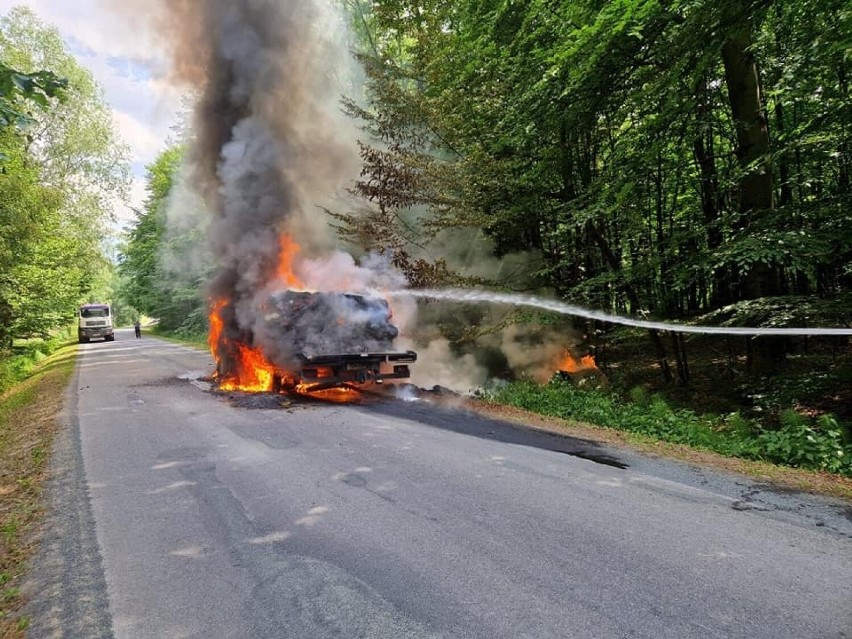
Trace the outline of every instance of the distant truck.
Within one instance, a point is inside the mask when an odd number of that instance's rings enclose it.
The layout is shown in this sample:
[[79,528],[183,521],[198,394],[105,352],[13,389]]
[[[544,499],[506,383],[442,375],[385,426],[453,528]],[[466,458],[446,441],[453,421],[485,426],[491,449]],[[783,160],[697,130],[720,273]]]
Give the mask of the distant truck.
[[80,306],[78,315],[79,315],[78,335],[79,343],[87,343],[94,338],[101,338],[105,341],[114,341],[114,332],[112,311],[109,304],[93,303]]

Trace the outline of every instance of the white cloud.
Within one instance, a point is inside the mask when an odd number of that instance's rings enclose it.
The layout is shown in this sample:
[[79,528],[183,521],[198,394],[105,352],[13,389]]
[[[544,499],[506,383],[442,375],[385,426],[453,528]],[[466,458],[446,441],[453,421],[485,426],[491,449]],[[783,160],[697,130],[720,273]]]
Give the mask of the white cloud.
[[0,10],[5,12],[15,6],[24,5],[30,7],[44,22],[56,27],[63,36],[102,56],[126,58],[160,64],[164,62],[159,48],[155,46],[155,38],[146,30],[143,19],[135,19],[130,12],[119,13],[111,9],[110,5],[116,0],[0,0]]
[[115,126],[122,138],[132,149],[134,163],[147,163],[164,147],[164,138],[150,124],[146,124],[127,112],[113,110],[112,115]]

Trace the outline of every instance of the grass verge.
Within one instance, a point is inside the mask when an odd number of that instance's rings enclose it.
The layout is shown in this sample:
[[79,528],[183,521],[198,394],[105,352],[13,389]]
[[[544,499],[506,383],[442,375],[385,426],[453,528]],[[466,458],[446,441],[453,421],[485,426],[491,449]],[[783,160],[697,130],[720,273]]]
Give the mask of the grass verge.
[[18,615],[24,603],[20,593],[20,585],[27,563],[35,549],[35,534],[44,511],[43,489],[53,437],[58,427],[57,418],[63,403],[65,390],[73,373],[77,349],[76,344],[68,343],[39,360],[29,372],[29,377],[0,394],[0,637],[16,638],[23,637],[29,621]]
[[511,384],[488,396],[481,404],[485,409],[517,420],[519,414],[536,414],[551,427],[575,434],[578,427],[585,431],[588,438],[613,443],[626,443],[639,449],[746,474],[784,487],[852,499],[852,447],[844,443],[842,431],[830,418],[818,423],[791,412],[783,417],[781,428],[768,431],[736,414],[723,417],[697,414],[691,411],[671,408],[662,398],[637,393],[629,403],[606,391],[577,389],[569,381],[555,380],[544,386],[525,381]]

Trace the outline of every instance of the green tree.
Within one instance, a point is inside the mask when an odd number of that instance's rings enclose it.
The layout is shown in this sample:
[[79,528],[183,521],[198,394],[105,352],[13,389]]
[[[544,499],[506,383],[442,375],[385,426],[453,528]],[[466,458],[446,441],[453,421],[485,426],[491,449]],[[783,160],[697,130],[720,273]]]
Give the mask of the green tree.
[[[753,309],[782,309],[791,295],[838,295],[850,291],[849,137],[848,63],[851,12],[842,2],[770,2],[685,0],[663,3],[652,0],[487,2],[469,3],[390,1],[351,4],[363,42],[359,56],[368,78],[368,101],[347,104],[371,136],[363,148],[364,172],[355,190],[375,206],[370,213],[341,216],[348,238],[403,247],[426,243],[436,229],[467,226],[482,228],[494,238],[498,252],[533,250],[542,256],[537,281],[571,299],[616,312],[675,318],[702,315],[734,304],[741,322],[758,321]],[[774,372],[783,361],[783,343],[751,350],[754,373]],[[667,349],[659,334],[650,333],[663,374],[670,378]],[[412,211],[428,211],[412,224]],[[684,354],[674,347],[679,365]],[[687,367],[678,365],[683,382]]]
[[0,62],[0,127],[14,126],[21,132],[36,122],[27,109],[29,104],[33,104],[42,109],[47,109],[51,104],[51,99],[62,95],[62,89],[67,88],[67,80],[59,77],[49,71],[40,71],[28,74],[17,71]]
[[125,197],[129,182],[129,149],[120,141],[102,91],[88,70],[82,67],[66,49],[57,30],[42,23],[31,10],[18,6],[0,19],[0,61],[26,72],[47,71],[66,79],[68,84],[64,91],[65,99],[46,112],[33,114],[34,123],[28,131],[28,150],[42,166],[42,179],[65,195],[64,213],[88,220],[88,233],[101,238],[111,218],[114,202]]
[[188,256],[204,244],[203,229],[193,223],[182,229],[170,224],[167,216],[169,199],[175,192],[185,151],[183,145],[175,145],[164,150],[148,168],[147,179],[148,196],[120,252],[119,273],[122,279],[121,298],[138,310],[159,320],[163,330],[190,333],[202,332],[206,325],[206,282],[210,272],[201,257],[202,266],[193,268],[184,267],[190,260]]
[[107,106],[90,73],[79,66],[66,51],[56,30],[43,25],[28,9],[15,9],[0,19],[0,105],[3,117],[0,128],[0,151],[4,158],[0,183],[0,340],[7,345],[15,338],[43,335],[73,319],[77,304],[103,283],[110,267],[105,251],[104,228],[110,217],[112,203],[121,197],[128,172],[125,147],[118,143]]

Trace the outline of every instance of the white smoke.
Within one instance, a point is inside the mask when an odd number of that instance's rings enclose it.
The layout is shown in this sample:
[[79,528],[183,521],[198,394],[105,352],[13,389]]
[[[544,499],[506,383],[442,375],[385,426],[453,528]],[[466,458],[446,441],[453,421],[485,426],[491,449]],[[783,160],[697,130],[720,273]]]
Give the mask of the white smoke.
[[[210,241],[206,251],[174,250],[165,258],[172,270],[183,275],[206,272],[212,257],[217,269],[209,290],[213,298],[230,300],[223,314],[222,344],[264,336],[264,310],[271,296],[287,284],[275,279],[284,232],[292,236],[301,249],[292,266],[306,291],[361,292],[382,296],[384,291],[405,289],[407,283],[387,258],[369,254],[358,261],[338,248],[335,233],[324,210],[354,210],[346,190],[359,175],[358,130],[340,109],[339,98],[344,93],[352,94],[353,63],[348,50],[351,39],[335,4],[326,0],[183,0],[179,2],[130,0],[131,10],[153,14],[159,32],[169,41],[174,61],[171,77],[198,92],[186,171],[177,192],[170,199],[168,219],[185,233],[188,223],[206,227]],[[425,387],[436,384],[464,392],[483,385],[488,373],[472,354],[455,354],[447,339],[418,340],[423,327],[417,325],[418,304],[413,297],[391,300],[394,323],[401,331],[400,349],[410,344],[419,352],[418,362],[412,367],[413,381]],[[493,258],[493,244],[479,231],[456,230],[440,234],[429,247],[464,274],[507,282],[526,282],[534,255]],[[521,339],[522,329],[505,332],[499,344],[511,366],[521,368],[537,367],[548,357],[549,347]],[[201,211],[211,213],[206,223],[197,218]]]
[[429,389],[437,385],[463,394],[472,392],[482,387],[488,378],[488,371],[478,363],[475,356],[471,354],[458,355],[452,351],[451,346],[448,340],[442,338],[430,341],[425,349],[419,347],[417,363],[411,366],[411,382],[420,387]]

